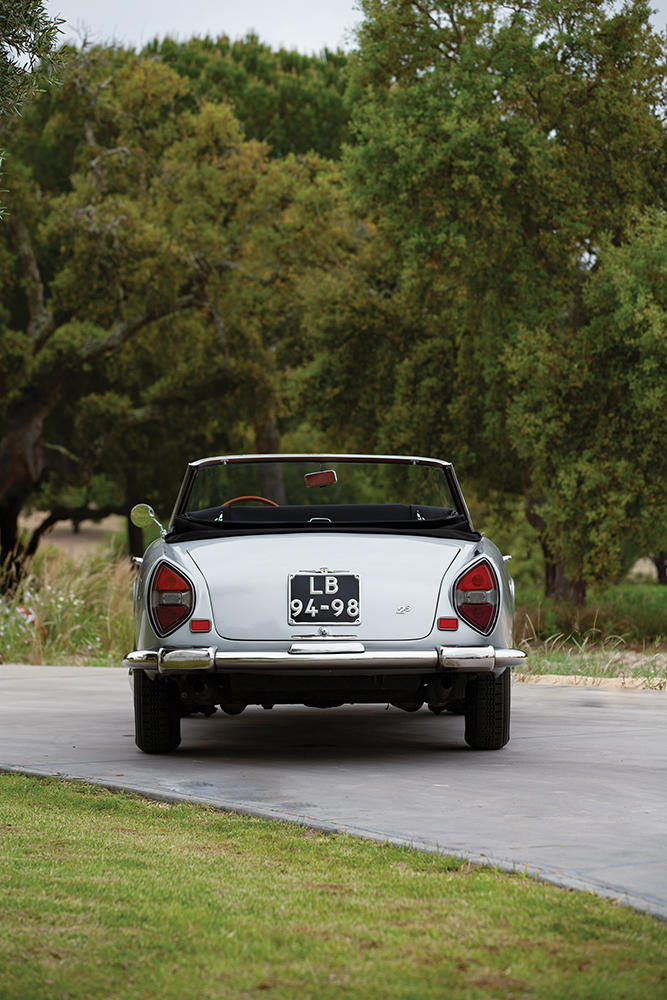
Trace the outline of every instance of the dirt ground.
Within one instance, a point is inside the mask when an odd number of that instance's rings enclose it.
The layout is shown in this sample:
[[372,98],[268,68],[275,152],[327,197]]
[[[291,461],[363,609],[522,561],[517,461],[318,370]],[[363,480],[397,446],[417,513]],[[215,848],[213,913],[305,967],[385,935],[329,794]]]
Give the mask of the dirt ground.
[[[78,531],[74,532],[72,523],[67,521],[59,522],[50,529],[42,538],[41,544],[53,545],[64,550],[74,559],[81,559],[95,551],[100,544],[116,534],[126,530],[126,523],[124,518],[119,515],[112,515],[99,522],[85,521],[80,524]],[[34,512],[29,515],[20,519],[20,525],[21,529],[33,530],[43,521],[47,514],[43,512]]]

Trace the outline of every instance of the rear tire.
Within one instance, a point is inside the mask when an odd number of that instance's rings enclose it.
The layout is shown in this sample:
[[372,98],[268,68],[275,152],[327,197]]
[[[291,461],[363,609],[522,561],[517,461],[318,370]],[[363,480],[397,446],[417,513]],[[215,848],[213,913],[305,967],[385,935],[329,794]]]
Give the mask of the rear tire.
[[497,750],[506,745],[510,737],[510,706],[511,672],[507,667],[499,676],[490,673],[476,676],[469,681],[466,688],[465,705],[465,742],[474,750]]
[[146,753],[167,753],[177,748],[180,743],[180,702],[178,688],[171,680],[159,677],[152,681],[143,670],[134,670],[134,686],[135,741],[138,748]]

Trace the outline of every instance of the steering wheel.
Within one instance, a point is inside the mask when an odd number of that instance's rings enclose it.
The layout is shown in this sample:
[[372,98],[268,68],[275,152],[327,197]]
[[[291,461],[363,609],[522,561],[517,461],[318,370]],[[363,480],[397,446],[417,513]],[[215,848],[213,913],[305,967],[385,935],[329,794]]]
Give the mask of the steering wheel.
[[274,507],[279,505],[277,503],[265,497],[252,495],[241,495],[228,500],[220,506],[225,507],[243,501],[252,500],[261,502]]

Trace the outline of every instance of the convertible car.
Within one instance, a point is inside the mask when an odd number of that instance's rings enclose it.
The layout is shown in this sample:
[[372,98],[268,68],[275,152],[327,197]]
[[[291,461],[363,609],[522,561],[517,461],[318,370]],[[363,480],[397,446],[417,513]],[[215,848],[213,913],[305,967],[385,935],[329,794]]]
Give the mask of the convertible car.
[[431,712],[465,715],[465,742],[475,750],[501,749],[510,739],[510,671],[526,654],[512,647],[514,591],[506,560],[492,542],[475,531],[451,463],[429,458],[398,456],[284,454],[212,457],[189,463],[167,531],[147,504],[136,505],[131,516],[138,527],[157,522],[161,535],[146,550],[135,586],[135,647],[124,660],[132,675],[137,747],[148,753],[167,753],[180,745],[181,717],[195,713],[212,714],[218,706],[232,716],[250,705],[300,704],[321,709],[348,703],[386,703],[413,713],[426,705]]

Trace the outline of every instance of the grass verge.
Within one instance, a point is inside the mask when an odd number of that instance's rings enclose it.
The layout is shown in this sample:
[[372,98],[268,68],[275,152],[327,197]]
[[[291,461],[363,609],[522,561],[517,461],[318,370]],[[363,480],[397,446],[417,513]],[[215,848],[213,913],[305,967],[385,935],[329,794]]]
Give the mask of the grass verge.
[[656,643],[641,651],[631,649],[619,638],[598,643],[578,640],[572,636],[555,635],[541,643],[535,642],[523,645],[529,655],[524,664],[514,670],[519,680],[541,675],[574,675],[593,679],[618,678],[626,682],[639,682],[643,688],[654,690],[667,690],[667,653]]
[[95,1000],[247,998],[374,998],[496,1000],[500,997],[591,998],[663,998],[667,990],[667,939],[664,922],[588,894],[569,891],[451,859],[337,835],[325,835],[293,825],[223,814],[207,807],[158,803],[77,784],[0,774],[1,885],[0,994],[3,1000]]
[[135,573],[128,558],[103,547],[95,554],[77,562],[59,548],[44,545],[38,552],[25,579],[15,594],[0,596],[0,662],[106,665],[119,665],[127,651],[133,648],[132,583]]

